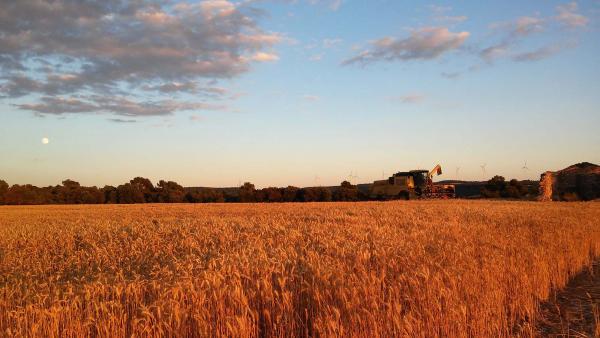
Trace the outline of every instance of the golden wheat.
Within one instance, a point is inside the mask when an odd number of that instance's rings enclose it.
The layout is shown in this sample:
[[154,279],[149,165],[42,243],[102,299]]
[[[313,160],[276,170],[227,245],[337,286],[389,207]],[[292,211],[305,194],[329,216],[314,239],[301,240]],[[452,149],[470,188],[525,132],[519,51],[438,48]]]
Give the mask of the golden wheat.
[[463,201],[421,201],[415,202],[240,205],[177,205],[0,207],[0,335],[39,337],[129,336],[199,336],[285,337],[294,336],[431,337],[501,337],[534,335],[538,303],[600,254],[600,203],[582,204]]

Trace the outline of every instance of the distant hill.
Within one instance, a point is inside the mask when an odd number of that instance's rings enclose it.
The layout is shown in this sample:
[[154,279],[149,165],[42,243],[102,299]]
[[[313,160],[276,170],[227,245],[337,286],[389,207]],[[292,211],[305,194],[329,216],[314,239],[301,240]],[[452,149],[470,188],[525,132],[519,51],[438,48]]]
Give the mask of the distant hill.
[[570,166],[564,169],[557,171],[548,171],[541,175],[541,189],[540,199],[546,201],[559,201],[592,200],[600,198],[600,166],[587,162],[582,162]]

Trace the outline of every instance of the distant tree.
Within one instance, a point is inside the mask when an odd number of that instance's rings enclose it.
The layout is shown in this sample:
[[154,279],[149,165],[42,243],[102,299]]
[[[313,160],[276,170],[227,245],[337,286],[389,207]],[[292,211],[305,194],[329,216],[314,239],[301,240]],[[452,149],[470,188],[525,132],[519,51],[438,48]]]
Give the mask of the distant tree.
[[160,180],[157,186],[157,190],[158,202],[167,203],[181,203],[185,201],[185,197],[186,193],[184,188],[180,185],[173,181],[168,181]]
[[329,189],[325,187],[318,187],[319,197],[320,195],[319,201],[324,202],[329,202],[333,200],[333,195],[330,189]]
[[267,198],[265,190],[261,189],[257,189],[254,191],[254,195],[253,202],[259,203],[266,202],[266,198]]
[[504,177],[496,175],[489,180],[482,189],[481,192],[482,196],[488,198],[497,198],[501,197],[501,195],[505,190],[507,184]]
[[191,203],[221,203],[225,202],[225,197],[223,192],[219,190],[215,189],[207,188],[202,188],[186,193],[185,200]]
[[332,196],[331,192],[328,188],[322,187],[306,187],[308,188],[303,188],[299,190],[297,195],[299,201],[306,202],[324,202],[332,200]]
[[298,196],[299,201],[304,202],[314,202],[318,201],[320,197],[320,193],[317,190],[317,188],[310,187],[299,189]]
[[144,196],[145,201],[149,203],[157,201],[157,192],[153,184],[149,179],[141,177],[136,177],[130,181],[130,184],[136,189],[141,191]]
[[224,198],[226,203],[236,203],[240,202],[240,189],[237,189],[235,192],[230,190],[227,190],[223,191]]
[[358,190],[357,186],[353,185],[347,181],[343,181],[338,189],[336,189],[333,195],[333,199],[336,201],[357,201],[359,197]]
[[118,203],[125,204],[145,203],[145,198],[143,192],[134,186],[130,183],[126,183],[117,187],[117,195]]
[[85,204],[103,204],[105,203],[105,199],[103,191],[95,186],[91,186],[93,187],[86,187],[83,192],[81,201]]
[[118,193],[117,188],[108,185],[101,189],[101,190],[104,195],[104,197],[105,203],[110,204],[116,204],[119,202],[118,199]]
[[79,204],[83,203],[82,198],[83,190],[79,182],[74,181],[69,179],[62,181],[62,186],[56,186],[56,193],[57,191],[56,198],[57,198],[56,202],[62,204]]
[[5,202],[6,204],[15,205],[28,205],[43,204],[47,203],[50,199],[50,189],[42,189],[32,185],[28,184],[29,185],[14,185],[10,187],[4,196]]
[[515,179],[511,179],[507,185],[506,184],[504,193],[500,193],[505,197],[519,199],[527,195],[528,191],[527,187],[523,186],[519,181]]
[[9,187],[9,185],[4,180],[0,180],[0,204],[5,204],[5,196],[8,191]]
[[288,188],[284,188],[282,195],[282,200],[285,202],[293,202],[298,200],[298,193],[300,189],[296,187],[290,186],[286,187]]
[[255,195],[256,191],[255,187],[252,183],[248,182],[247,181],[244,185],[240,187],[239,196],[240,203],[241,202],[246,203],[251,202],[255,202],[256,200]]
[[274,187],[270,187],[268,188],[262,189],[264,195],[263,200],[263,201],[268,202],[281,202],[283,201],[282,190],[278,188]]
[[185,201],[189,203],[203,203],[202,195],[200,191],[187,191],[185,197]]

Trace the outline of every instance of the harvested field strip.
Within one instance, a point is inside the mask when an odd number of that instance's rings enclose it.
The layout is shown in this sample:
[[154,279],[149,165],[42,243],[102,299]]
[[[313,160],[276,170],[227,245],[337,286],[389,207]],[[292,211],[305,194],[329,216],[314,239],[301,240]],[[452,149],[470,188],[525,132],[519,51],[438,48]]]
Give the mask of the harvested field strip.
[[591,267],[585,269],[571,280],[566,287],[552,294],[549,300],[543,303],[542,302],[540,319],[538,323],[540,335],[554,337],[600,337],[600,261],[596,261]]
[[420,201],[416,202],[243,205],[171,205],[0,207],[0,333],[10,336],[52,337],[57,336],[244,336],[253,337],[308,336],[503,337],[536,335],[539,302],[550,297],[550,290],[561,288],[600,252],[600,203],[539,203],[467,201]]

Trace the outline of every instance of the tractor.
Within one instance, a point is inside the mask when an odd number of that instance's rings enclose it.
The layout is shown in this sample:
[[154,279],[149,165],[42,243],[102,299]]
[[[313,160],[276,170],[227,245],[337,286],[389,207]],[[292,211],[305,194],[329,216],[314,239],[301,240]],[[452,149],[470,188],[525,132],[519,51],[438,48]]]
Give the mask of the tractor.
[[406,200],[413,199],[444,198],[451,198],[455,197],[455,189],[454,185],[439,185],[433,183],[433,175],[442,175],[442,169],[439,164],[430,171],[426,170],[413,170],[406,172],[400,172],[396,173],[387,179],[375,181],[372,185],[369,194],[372,199],[388,200],[391,199],[402,199]]

